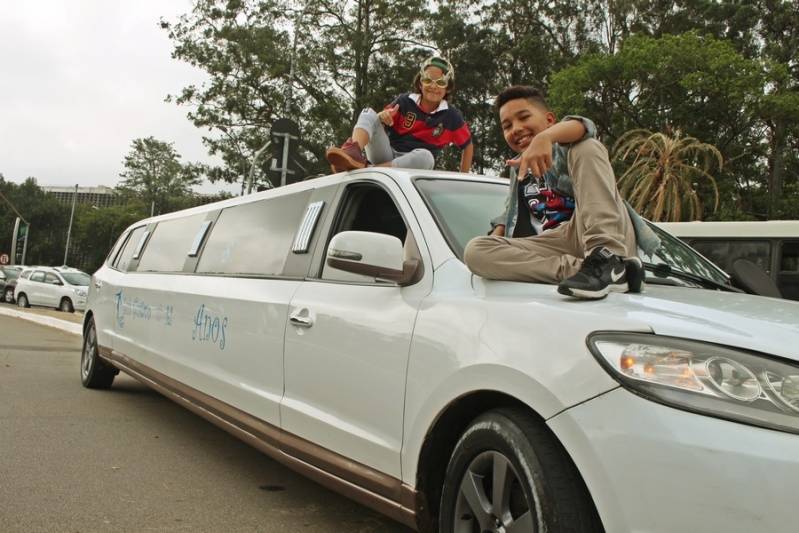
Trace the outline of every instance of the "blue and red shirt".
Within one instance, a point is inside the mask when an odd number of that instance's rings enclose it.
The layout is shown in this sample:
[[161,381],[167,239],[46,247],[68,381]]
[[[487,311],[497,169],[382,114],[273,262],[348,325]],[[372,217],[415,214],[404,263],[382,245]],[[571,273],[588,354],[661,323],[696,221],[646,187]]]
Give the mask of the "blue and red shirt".
[[450,144],[454,144],[462,149],[469,145],[472,141],[470,131],[460,112],[443,99],[437,109],[431,113],[427,113],[418,106],[422,95],[405,93],[397,97],[388,107],[398,104],[399,108],[392,125],[388,131],[391,146],[396,152],[406,153],[418,148],[424,148],[436,155],[445,147]]

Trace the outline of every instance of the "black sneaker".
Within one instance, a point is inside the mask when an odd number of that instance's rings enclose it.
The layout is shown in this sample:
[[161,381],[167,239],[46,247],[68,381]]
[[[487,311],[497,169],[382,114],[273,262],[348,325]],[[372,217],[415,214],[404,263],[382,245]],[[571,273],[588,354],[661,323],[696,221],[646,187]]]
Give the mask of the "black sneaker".
[[584,261],[578,273],[560,283],[558,287],[558,293],[584,299],[597,299],[604,298],[610,292],[628,292],[626,266],[622,258],[603,247],[594,250]]
[[624,258],[625,271],[629,292],[634,293],[639,293],[643,291],[645,274],[645,270],[642,262],[640,258],[636,256]]

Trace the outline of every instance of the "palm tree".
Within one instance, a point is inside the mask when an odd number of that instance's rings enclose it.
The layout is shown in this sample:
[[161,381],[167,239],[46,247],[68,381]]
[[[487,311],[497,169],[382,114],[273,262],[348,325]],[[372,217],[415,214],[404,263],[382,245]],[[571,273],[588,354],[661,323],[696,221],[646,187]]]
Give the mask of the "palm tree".
[[696,189],[696,182],[702,178],[708,180],[712,186],[714,194],[714,212],[718,206],[719,194],[716,182],[709,172],[714,163],[721,169],[723,165],[723,157],[716,147],[689,136],[683,136],[680,130],[665,133],[655,132],[643,129],[634,129],[623,134],[614,145],[614,160],[626,161],[632,158],[632,163],[618,181],[619,189],[635,209],[644,216],[654,221],[681,221],[685,209],[690,220],[698,220],[702,215],[702,203]]

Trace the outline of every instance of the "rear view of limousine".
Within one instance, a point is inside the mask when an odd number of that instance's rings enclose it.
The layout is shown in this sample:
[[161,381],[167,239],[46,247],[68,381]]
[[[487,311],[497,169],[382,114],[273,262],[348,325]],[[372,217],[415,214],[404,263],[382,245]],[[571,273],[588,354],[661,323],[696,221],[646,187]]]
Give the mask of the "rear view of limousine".
[[641,294],[613,294],[600,301],[577,301],[560,296],[552,285],[485,280],[471,274],[462,261],[465,243],[489,229],[489,221],[503,210],[508,181],[458,173],[367,168],[143,220],[126,230],[92,280],[85,317],[81,377],[86,388],[110,388],[119,370],[129,374],[281,462],[323,484],[420,531],[462,532],[787,531],[796,523],[792,496],[799,490],[799,303],[744,294],[730,285],[727,275],[679,240],[656,228],[663,244],[654,255],[640,254],[647,269],[646,288]]

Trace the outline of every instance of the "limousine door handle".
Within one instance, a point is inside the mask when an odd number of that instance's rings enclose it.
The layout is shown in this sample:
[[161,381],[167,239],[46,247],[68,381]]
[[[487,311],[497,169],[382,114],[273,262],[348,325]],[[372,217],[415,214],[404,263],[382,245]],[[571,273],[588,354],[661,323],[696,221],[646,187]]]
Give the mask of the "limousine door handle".
[[307,309],[303,309],[299,311],[291,314],[289,318],[290,323],[295,326],[307,328],[311,327],[313,324],[313,319],[309,315]]

